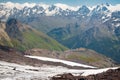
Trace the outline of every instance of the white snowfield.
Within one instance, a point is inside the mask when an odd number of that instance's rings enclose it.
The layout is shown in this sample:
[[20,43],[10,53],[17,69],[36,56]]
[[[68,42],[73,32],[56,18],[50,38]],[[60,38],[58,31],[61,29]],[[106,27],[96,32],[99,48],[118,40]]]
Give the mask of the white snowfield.
[[0,61],[0,80],[50,80],[51,77],[56,75],[59,74],[68,73],[72,73],[74,75],[79,75],[86,76],[88,75],[100,73],[105,71],[109,69],[117,69],[117,67],[110,68],[100,69],[92,69],[82,70],[78,69],[80,70],[74,69],[69,69],[64,67],[58,66],[54,66],[44,65],[40,67],[36,67],[25,65],[21,65],[13,63],[3,62],[5,61]]
[[92,66],[91,66],[78,63],[64,60],[57,59],[51,58],[46,57],[34,56],[25,55],[25,57],[33,58],[36,59],[46,61],[54,62],[58,62],[71,66],[75,66],[87,68],[97,68]]

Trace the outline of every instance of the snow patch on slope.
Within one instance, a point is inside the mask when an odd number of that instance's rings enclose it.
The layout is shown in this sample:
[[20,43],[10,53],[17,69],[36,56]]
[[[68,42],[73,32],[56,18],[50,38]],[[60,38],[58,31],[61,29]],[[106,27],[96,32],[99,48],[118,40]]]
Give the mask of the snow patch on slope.
[[52,77],[58,74],[68,73],[72,73],[74,75],[81,75],[81,73],[83,77],[84,76],[95,74],[104,72],[108,70],[109,69],[117,69],[117,67],[110,68],[98,69],[92,69],[82,70],[78,69],[80,70],[76,69],[70,69],[63,67],[59,66],[55,66],[45,65],[39,67],[35,67],[26,65],[20,65],[15,63],[11,63],[2,61],[0,61],[0,80],[39,80],[37,79],[45,80],[50,80],[50,77]]
[[25,57],[34,58],[39,60],[48,61],[54,62],[58,62],[71,66],[76,66],[88,68],[97,68],[95,67],[86,65],[74,62],[63,60],[51,58],[45,57],[35,56],[31,56],[25,55]]

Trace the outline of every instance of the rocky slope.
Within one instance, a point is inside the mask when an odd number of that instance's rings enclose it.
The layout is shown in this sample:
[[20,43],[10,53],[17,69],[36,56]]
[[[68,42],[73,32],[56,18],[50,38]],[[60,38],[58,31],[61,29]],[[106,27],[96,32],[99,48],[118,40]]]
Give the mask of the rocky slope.
[[5,23],[0,22],[0,44],[5,45],[3,44],[11,46],[12,44],[11,45],[11,40],[7,34],[5,30],[6,26]]
[[1,22],[0,28],[1,34],[0,32],[1,37],[0,44],[3,45],[10,46],[22,51],[26,50],[27,49],[36,48],[40,48],[54,50],[63,50],[68,49],[57,42],[57,41],[49,37],[43,33],[36,30],[30,27],[29,25],[23,24],[19,21],[16,19],[12,18],[10,19],[5,23]]

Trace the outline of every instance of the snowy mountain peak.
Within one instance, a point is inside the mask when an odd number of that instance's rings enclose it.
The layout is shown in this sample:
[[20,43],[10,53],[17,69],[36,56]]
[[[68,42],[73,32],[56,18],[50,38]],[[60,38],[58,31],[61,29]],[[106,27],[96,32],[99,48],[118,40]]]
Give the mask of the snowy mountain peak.
[[85,11],[89,12],[90,11],[88,7],[84,5],[81,7],[80,7],[78,11],[87,12]]
[[[0,5],[2,5],[7,8],[12,8],[16,7],[17,9],[21,9],[26,6],[26,7],[30,7],[31,8],[35,6],[36,5],[38,5],[44,8],[47,8],[51,6],[43,3],[36,3],[38,4],[34,3],[29,3],[27,2],[22,4],[20,3],[7,2],[5,3],[0,3]],[[80,7],[81,6],[75,6],[75,7],[64,4],[60,3],[55,3],[57,4],[53,4],[53,5],[62,9],[65,10],[67,9],[75,11],[79,9]],[[113,6],[111,4],[105,3],[107,4],[103,4],[96,6],[98,7],[102,7],[103,6],[108,8],[113,11],[118,10],[120,10],[119,6],[120,8],[120,4],[117,4]],[[84,6],[83,6],[82,7],[86,7]],[[87,5],[87,7],[88,7],[88,6]],[[89,8],[90,8],[90,7],[89,6]],[[92,8],[92,7],[91,6],[91,8]]]
[[79,6],[75,7],[70,6],[65,4],[57,3],[55,4],[54,5],[64,10],[68,10],[66,9],[71,10],[75,11],[78,10]]
[[50,11],[51,11],[57,8],[55,5],[51,5],[48,9]]
[[7,2],[5,3],[0,3],[0,5],[2,5],[6,8],[11,9],[15,7],[18,9],[23,9],[25,7],[33,7],[37,4],[35,3],[27,3],[27,2],[22,4],[18,3]]
[[107,8],[112,12],[116,11],[120,11],[120,4],[117,4],[113,6],[111,5]]
[[[1,8],[0,14],[0,18],[4,19],[8,19],[7,18],[12,16],[13,17],[29,16],[31,17],[32,16],[39,16],[43,15],[50,16],[60,15],[61,17],[61,15],[68,16],[78,16],[82,15],[84,16],[88,15],[86,16],[90,15],[89,16],[95,13],[107,14],[108,12],[111,13],[115,11],[120,11],[120,4],[118,4],[114,6],[113,7],[110,3],[109,5],[108,3],[95,6],[90,7],[85,5],[81,6],[82,7],[78,6],[75,7],[64,4],[58,3],[52,5],[48,5],[43,3],[37,3],[39,4],[33,3],[22,3],[24,4],[17,3],[7,2],[5,3],[0,3],[0,10]],[[110,13],[109,16],[111,15]]]
[[98,5],[94,8],[95,12],[103,12],[108,11],[108,7],[107,6],[102,4],[103,5]]
[[41,4],[36,4],[44,8],[45,9],[47,9],[50,5],[45,4],[43,3],[39,3]]

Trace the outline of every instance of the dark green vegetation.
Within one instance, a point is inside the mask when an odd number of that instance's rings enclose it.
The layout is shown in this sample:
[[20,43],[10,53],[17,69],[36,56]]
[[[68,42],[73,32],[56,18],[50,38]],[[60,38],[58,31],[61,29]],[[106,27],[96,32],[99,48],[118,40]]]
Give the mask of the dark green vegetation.
[[[1,24],[0,28],[2,33],[0,35],[2,36],[0,36],[1,38],[0,43],[1,41],[1,45],[11,46],[19,50],[23,51],[28,49],[37,48],[41,48],[45,49],[54,50],[63,51],[67,49],[67,48],[58,43],[57,41],[49,37],[41,32],[38,31],[30,27],[29,25],[23,24],[17,20],[15,19],[10,19],[5,23],[0,23]],[[3,27],[5,28],[2,28]]]

